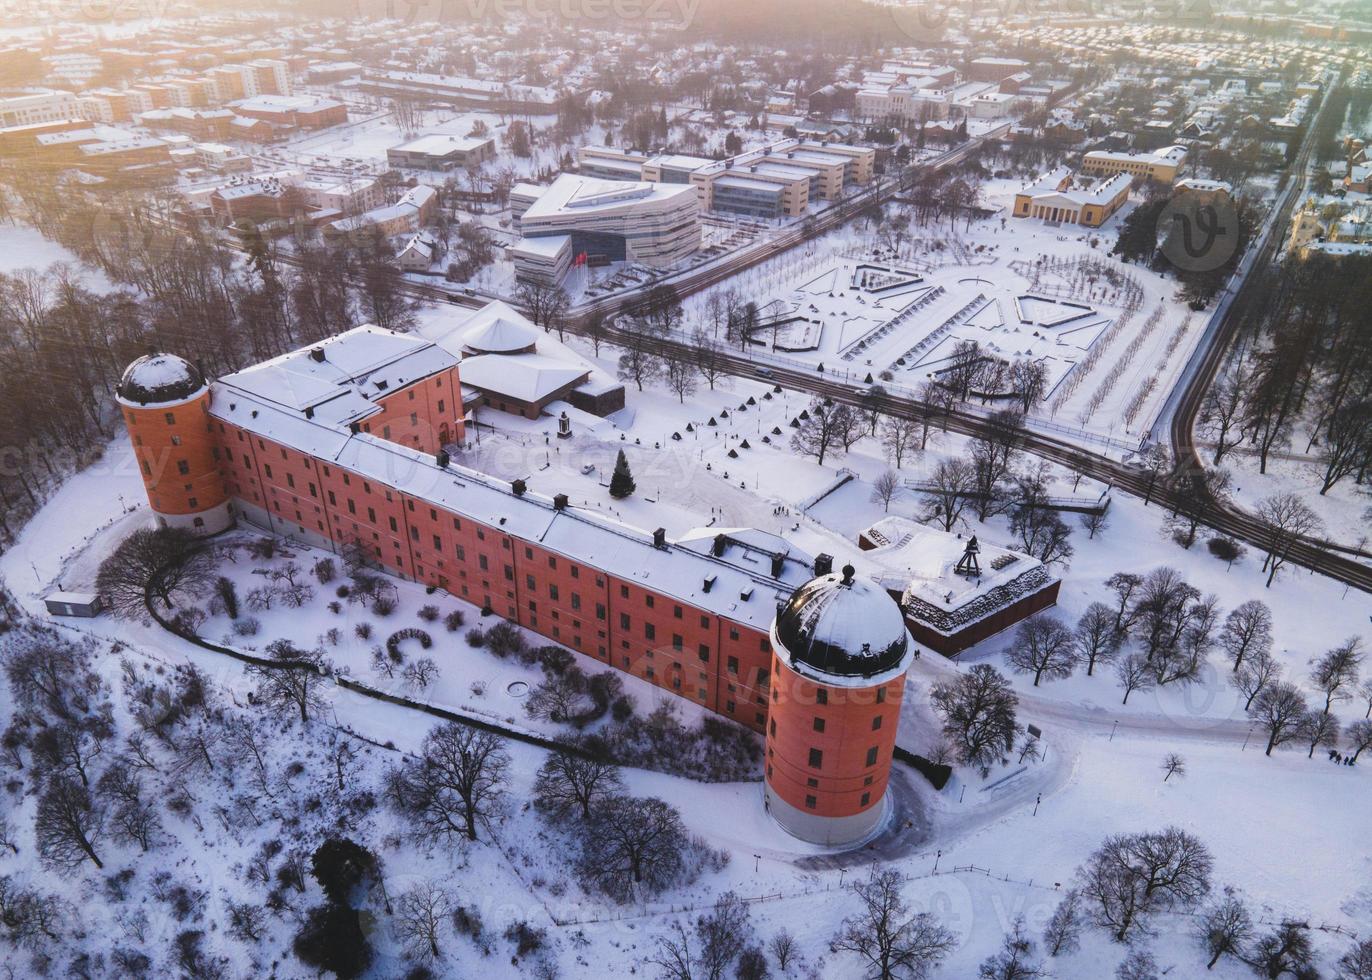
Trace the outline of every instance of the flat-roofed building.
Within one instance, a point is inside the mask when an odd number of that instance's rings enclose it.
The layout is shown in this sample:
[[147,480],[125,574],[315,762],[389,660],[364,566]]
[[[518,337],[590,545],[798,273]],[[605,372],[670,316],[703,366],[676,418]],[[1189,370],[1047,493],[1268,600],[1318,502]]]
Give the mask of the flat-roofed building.
[[[671,266],[700,249],[699,202],[691,186],[600,180],[564,173],[519,216],[523,239],[511,250],[519,278],[557,281],[574,261],[634,262],[658,268]],[[566,243],[535,240],[566,238]]]
[[646,155],[614,147],[598,146],[585,146],[578,151],[578,173],[585,177],[607,180],[637,181],[653,179],[645,176],[644,167],[648,160]]
[[60,121],[81,117],[78,99],[72,92],[48,90],[0,99],[0,127],[10,127]]
[[[791,137],[738,155],[727,160],[711,162],[691,172],[690,179],[700,192],[702,207],[763,217],[801,216],[813,200],[839,198],[847,184],[864,184],[871,180],[875,163],[875,149]],[[780,190],[769,190],[761,185],[775,185]]]
[[493,111],[548,112],[555,106],[558,96],[556,91],[546,87],[427,73],[386,70],[367,70],[358,84],[358,89],[367,93],[392,97],[422,98],[457,106],[489,109]]
[[1139,153],[1128,153],[1101,151],[1090,151],[1083,156],[1082,174],[1097,176],[1119,174],[1127,174],[1133,177],[1143,177],[1160,183],[1172,184],[1187,155],[1186,147],[1170,145],[1151,152]]
[[438,133],[425,135],[387,150],[387,161],[392,167],[444,171],[481,163],[495,156],[495,143],[493,138],[472,137]]
[[680,154],[661,154],[648,159],[642,166],[642,179],[659,183],[689,184],[693,173],[713,163],[712,159]]

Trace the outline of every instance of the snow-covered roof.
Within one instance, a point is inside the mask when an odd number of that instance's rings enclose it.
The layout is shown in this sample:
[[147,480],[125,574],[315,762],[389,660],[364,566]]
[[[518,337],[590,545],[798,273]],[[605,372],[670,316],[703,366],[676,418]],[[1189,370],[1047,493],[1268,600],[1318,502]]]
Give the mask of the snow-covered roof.
[[463,382],[484,391],[497,393],[528,403],[536,403],[583,379],[588,372],[585,368],[537,353],[517,354],[485,354],[463,358],[460,371]]
[[977,556],[980,573],[970,577],[953,571],[969,544],[960,536],[922,525],[903,517],[891,515],[860,533],[874,548],[863,552],[862,559],[876,568],[874,578],[885,590],[902,594],[901,604],[908,616],[939,632],[953,633],[969,624],[1051,584],[1057,577],[1041,561],[1026,554],[980,542]]
[[136,359],[126,369],[117,387],[119,401],[131,406],[140,407],[180,402],[198,393],[205,385],[204,376],[199,369],[181,357],[166,353],[152,353]]
[[538,331],[529,321],[503,301],[493,301],[476,313],[455,335],[461,348],[481,353],[513,353],[522,351],[537,343]]
[[308,413],[340,427],[380,411],[373,401],[457,364],[457,358],[434,343],[371,325],[362,325],[311,347],[276,357],[218,380],[216,388],[251,396],[290,413]]
[[773,633],[776,655],[795,671],[827,683],[869,683],[909,667],[913,644],[899,606],[880,585],[857,577],[854,567],[848,564],[841,572],[819,576],[797,589],[776,617]]

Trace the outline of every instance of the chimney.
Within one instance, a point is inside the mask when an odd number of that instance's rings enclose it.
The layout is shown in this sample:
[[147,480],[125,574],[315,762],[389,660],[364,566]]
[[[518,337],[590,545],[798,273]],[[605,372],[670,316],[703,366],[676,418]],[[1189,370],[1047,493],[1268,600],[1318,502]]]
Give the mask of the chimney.
[[781,578],[784,567],[785,556],[780,554],[772,555],[771,562],[771,577],[777,580]]
[[664,550],[666,546],[665,529],[660,527],[653,531],[653,547]]
[[449,453],[443,449],[439,449],[436,454],[435,457],[436,464],[441,468],[447,469],[450,459]]
[[710,575],[703,580],[703,593],[709,593],[716,581],[716,576]]
[[318,346],[311,348],[309,356],[315,361],[321,363],[325,361],[325,353],[323,348]]
[[359,423],[355,422],[349,422],[349,430],[351,434],[355,435],[360,432],[360,427]]
[[517,496],[523,496],[527,489],[527,485],[525,479],[516,479],[511,482],[511,491]]
[[307,406],[304,410],[304,415],[306,419],[312,419],[314,416],[314,408],[311,406]]
[[833,569],[833,557],[826,553],[821,553],[815,556],[814,565],[814,572],[816,576],[823,576],[831,573]]
[[727,546],[727,537],[723,534],[717,534],[713,540],[711,552],[716,557],[723,557]]
[[554,509],[557,510],[565,510],[568,506],[568,495],[564,493],[560,493],[555,495],[553,499]]

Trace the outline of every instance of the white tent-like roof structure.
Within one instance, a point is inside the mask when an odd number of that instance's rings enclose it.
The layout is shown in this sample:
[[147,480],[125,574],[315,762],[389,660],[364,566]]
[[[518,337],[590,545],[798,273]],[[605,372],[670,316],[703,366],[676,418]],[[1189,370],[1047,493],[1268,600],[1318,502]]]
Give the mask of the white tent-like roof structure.
[[538,331],[520,314],[504,302],[494,301],[484,307],[468,321],[457,338],[463,348],[478,354],[512,354],[526,351],[537,343]]

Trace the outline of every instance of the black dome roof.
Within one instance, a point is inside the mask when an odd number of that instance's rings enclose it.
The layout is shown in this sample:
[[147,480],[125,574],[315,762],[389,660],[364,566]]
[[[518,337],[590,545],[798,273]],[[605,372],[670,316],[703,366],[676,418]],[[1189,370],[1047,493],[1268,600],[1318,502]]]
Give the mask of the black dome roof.
[[791,663],[839,677],[872,677],[899,666],[909,649],[910,639],[899,605],[877,584],[856,579],[853,566],[845,566],[842,572],[817,577],[796,590],[777,615],[774,627],[775,637],[789,655]]
[[195,366],[181,357],[166,353],[152,353],[134,360],[124,372],[117,389],[118,394],[123,400],[143,405],[180,401],[198,392],[206,383],[203,373]]

